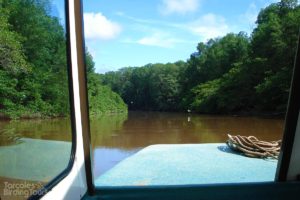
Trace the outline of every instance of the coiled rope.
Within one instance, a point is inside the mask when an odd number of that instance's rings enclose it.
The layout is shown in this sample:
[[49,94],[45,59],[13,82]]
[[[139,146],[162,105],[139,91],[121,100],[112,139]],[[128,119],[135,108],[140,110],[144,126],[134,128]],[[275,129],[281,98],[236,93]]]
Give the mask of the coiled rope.
[[228,139],[226,143],[230,148],[236,151],[242,152],[245,156],[251,157],[262,158],[271,158],[278,159],[278,156],[280,152],[281,142],[281,140],[268,142],[260,140],[253,136],[243,136],[237,135],[235,136],[228,134]]

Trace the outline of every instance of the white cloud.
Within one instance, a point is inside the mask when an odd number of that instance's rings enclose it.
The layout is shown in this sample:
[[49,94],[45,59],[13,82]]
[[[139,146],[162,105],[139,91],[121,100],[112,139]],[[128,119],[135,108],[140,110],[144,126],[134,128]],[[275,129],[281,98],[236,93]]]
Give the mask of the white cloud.
[[180,42],[180,41],[171,37],[170,36],[169,34],[161,33],[160,31],[149,36],[144,37],[138,40],[137,43],[143,45],[150,46],[154,46],[168,48],[173,48],[176,43]]
[[163,15],[167,15],[175,13],[180,14],[185,14],[187,13],[196,11],[198,9],[200,2],[200,0],[162,0],[162,2],[159,6],[159,10]]
[[85,37],[88,39],[96,39],[107,40],[112,39],[116,37],[120,34],[121,30],[121,26],[119,24],[108,19],[101,13],[84,13],[84,21]]
[[251,24],[255,24],[255,22],[257,18],[259,11],[255,3],[251,3],[248,8],[246,12],[244,14],[242,18],[247,21],[247,22]]
[[[172,23],[164,21],[153,20],[136,18],[131,16],[123,15],[128,19],[138,23],[138,30],[142,30],[142,27],[148,28],[147,32],[151,31],[153,34],[150,36],[143,38],[142,43],[154,43],[154,41],[159,41],[162,43],[156,42],[158,46],[173,46],[171,45],[165,45],[167,44],[184,43],[188,43],[192,41],[174,39],[174,37],[170,37],[170,35],[162,34],[161,30],[159,34],[157,33],[159,29],[168,29],[170,33],[171,31],[178,32],[178,30],[184,31],[199,36],[202,41],[226,35],[227,33],[236,31],[232,25],[228,25],[225,18],[221,16],[212,13],[208,13],[199,17],[198,19],[193,21],[189,21],[185,23]],[[156,26],[156,31],[152,28]]]
[[[153,33],[138,40],[134,40],[130,39],[123,40],[124,43],[138,43],[143,45],[156,46],[168,48],[173,47],[179,43],[194,43],[196,41],[179,39],[178,37],[174,37],[174,34],[169,33],[176,33],[180,35],[185,34],[191,38],[189,35],[191,33],[199,37],[197,40],[206,41],[209,39],[223,36],[230,32],[235,32],[240,30],[238,29],[236,30],[233,25],[227,24],[226,19],[223,17],[212,13],[208,13],[199,17],[197,20],[191,21],[184,23],[170,23],[165,21],[161,21],[145,19],[136,18],[131,16],[124,15],[126,18],[135,22],[134,27],[137,27],[136,30]],[[158,31],[160,30],[168,30],[168,32]]]
[[168,32],[163,32],[159,30],[155,29],[153,29],[153,30],[149,32],[153,32],[152,33],[139,39],[134,39],[128,38],[121,41],[124,43],[133,43],[148,46],[152,46],[166,48],[172,48],[176,46],[177,44],[190,43],[195,43],[195,41],[188,40],[184,40],[176,37]]
[[207,39],[223,36],[229,32],[230,32],[230,29],[225,20],[226,19],[221,16],[216,15],[214,14],[211,13],[204,15],[197,20],[192,22],[188,24],[186,28],[196,35],[200,36],[202,40],[209,40]]

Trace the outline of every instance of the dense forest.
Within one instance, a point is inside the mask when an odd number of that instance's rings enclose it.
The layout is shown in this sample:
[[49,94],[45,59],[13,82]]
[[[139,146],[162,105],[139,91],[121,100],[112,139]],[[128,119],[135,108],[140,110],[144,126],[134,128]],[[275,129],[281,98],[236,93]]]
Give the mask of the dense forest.
[[[69,112],[68,78],[67,77],[66,34],[64,28],[57,17],[51,16],[51,2],[47,0],[0,0],[0,113],[1,117],[11,118],[28,117],[46,117],[67,116]],[[101,85],[98,75],[94,72],[94,64],[91,56],[87,51],[86,56],[87,60],[89,97],[91,114],[97,114],[101,113],[127,111],[127,107],[119,95],[114,92],[107,86]]]
[[197,52],[192,53],[190,57],[186,62],[182,61],[164,64],[150,64],[140,67],[127,67],[115,72],[108,72],[100,77],[102,83],[109,86],[123,98],[129,109],[136,110],[179,111],[188,111],[203,113],[230,114],[234,113],[245,114],[277,114],[281,115],[285,113],[298,38],[300,19],[300,8],[296,0],[284,0],[274,3],[261,10],[257,17],[256,26],[250,36],[242,32],[236,34],[230,33],[223,37],[211,39],[205,43],[200,42],[197,47]]
[[[261,10],[257,18],[256,27],[249,37],[245,32],[235,33],[230,33],[223,37],[213,38],[206,42],[200,42],[195,52],[185,61],[163,64],[149,64],[139,67],[127,67],[114,72],[99,74],[95,73],[95,64],[90,53],[86,50],[86,59],[90,113],[95,115],[110,112],[127,112],[127,107],[132,110],[181,111],[189,110],[193,112],[222,114],[241,113],[249,114],[254,113],[283,114],[286,108],[298,37],[300,21],[300,8],[296,0],[283,0],[279,3],[274,3]],[[0,0],[0,116],[9,118],[30,117],[47,117],[66,116],[69,112],[69,105],[66,50],[66,33],[58,18],[51,15],[51,3],[47,0]]]

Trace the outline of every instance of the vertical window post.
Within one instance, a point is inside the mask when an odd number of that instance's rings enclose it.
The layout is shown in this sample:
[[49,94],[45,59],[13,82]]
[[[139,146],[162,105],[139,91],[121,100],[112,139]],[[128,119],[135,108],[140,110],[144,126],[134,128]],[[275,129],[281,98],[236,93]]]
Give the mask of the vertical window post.
[[84,157],[86,177],[87,185],[89,194],[93,194],[94,190],[91,156],[90,129],[89,117],[88,100],[87,81],[86,77],[85,54],[84,34],[83,17],[83,13],[82,4],[81,0],[76,0],[72,3],[74,3],[74,13],[75,33],[70,33],[75,35],[76,46],[71,46],[71,52],[74,51],[76,57],[78,74],[79,101],[79,105],[74,105],[81,107],[76,114],[81,115],[77,118],[81,120],[75,122],[81,123],[83,142]]
[[[291,167],[295,168],[295,167],[299,169],[299,162],[294,162],[298,159],[299,161],[299,148],[300,144],[299,139],[297,142],[297,138],[299,138],[299,129],[297,133],[297,122],[299,125],[299,119],[300,103],[299,105],[300,99],[300,68],[299,69],[300,61],[300,48],[299,44],[300,40],[300,37],[299,37],[296,57],[295,60],[293,75],[290,91],[288,106],[286,115],[285,126],[283,141],[279,158],[276,175],[276,181],[284,181],[292,179],[297,179],[289,175]],[[293,172],[295,174],[295,170],[292,170]],[[300,173],[298,170],[298,177]],[[298,148],[298,153],[296,149],[296,148]]]

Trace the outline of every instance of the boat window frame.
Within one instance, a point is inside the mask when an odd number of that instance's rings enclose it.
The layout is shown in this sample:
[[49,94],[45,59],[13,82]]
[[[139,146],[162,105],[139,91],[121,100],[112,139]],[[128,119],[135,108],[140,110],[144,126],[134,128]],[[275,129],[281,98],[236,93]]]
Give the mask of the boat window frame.
[[[281,182],[283,181],[287,181],[288,174],[294,145],[295,145],[294,141],[295,139],[297,128],[297,124],[300,119],[299,110],[300,112],[300,53],[300,32],[299,30],[298,37],[297,51],[296,53],[294,62],[294,66],[289,94],[287,109],[285,120],[284,130],[282,140],[281,151],[278,160],[277,170],[276,172],[275,181]],[[299,173],[298,180],[299,180],[300,175]]]
[[28,198],[30,200],[35,200],[40,199],[49,192],[50,192],[53,187],[54,187],[71,172],[72,169],[74,164],[76,152],[76,143],[77,145],[76,139],[77,133],[76,129],[75,116],[75,109],[73,87],[72,67],[71,52],[70,34],[69,11],[69,1],[67,0],[61,0],[65,2],[64,3],[65,27],[66,31],[65,35],[66,39],[66,48],[67,72],[68,80],[69,102],[70,115],[71,133],[71,149],[69,161],[67,167],[64,169],[55,177],[41,188],[38,189],[33,195]]
[[[209,199],[222,200],[243,199],[247,196],[247,199],[298,199],[300,192],[300,179],[293,181],[286,180],[287,178],[296,131],[298,120],[300,120],[299,114],[300,102],[300,93],[295,92],[300,90],[300,45],[298,45],[297,50],[292,81],[291,86],[287,112],[285,120],[285,126],[283,138],[282,148],[278,162],[277,169],[274,181],[270,182],[239,183],[211,184],[176,185],[176,186],[169,185],[165,186],[98,186],[93,189],[96,192],[92,193],[87,192],[83,199],[88,199],[96,197],[96,199],[120,199],[124,200],[137,199],[163,199],[167,200],[178,199]],[[300,33],[299,35],[299,43],[300,41]]]
[[[275,199],[288,198],[300,193],[300,180],[288,181],[287,177],[296,130],[299,115],[300,101],[300,92],[296,93],[300,90],[300,33],[299,36],[293,71],[290,91],[283,135],[282,147],[278,162],[274,181],[270,182],[238,183],[212,184],[175,185],[157,186],[95,186],[94,183],[91,161],[91,152],[90,133],[84,134],[83,132],[84,146],[84,153],[86,168],[87,192],[83,199],[141,199],[176,199],[182,198],[185,199],[232,199],[237,193],[239,198],[234,198],[237,199],[242,198],[246,195],[255,195],[251,198],[265,199],[270,197],[268,192],[273,192],[272,197]],[[85,44],[83,28],[84,23],[83,18],[83,0],[74,1],[76,11],[75,14],[75,22],[78,29],[77,41],[81,41],[83,49],[85,49]],[[80,53],[78,56],[84,57],[84,51],[80,50],[76,50]],[[81,81],[86,83],[86,72],[85,77],[81,77]],[[83,66],[77,65],[80,70],[85,69],[85,64]],[[87,93],[86,96],[81,96],[81,98],[87,99]],[[86,106],[88,107],[88,101],[84,100],[87,102]]]

